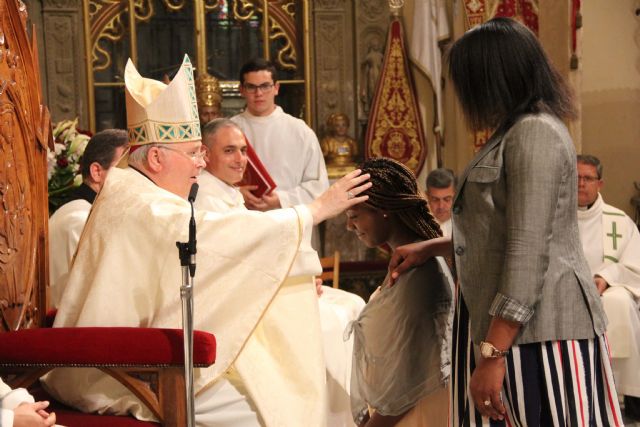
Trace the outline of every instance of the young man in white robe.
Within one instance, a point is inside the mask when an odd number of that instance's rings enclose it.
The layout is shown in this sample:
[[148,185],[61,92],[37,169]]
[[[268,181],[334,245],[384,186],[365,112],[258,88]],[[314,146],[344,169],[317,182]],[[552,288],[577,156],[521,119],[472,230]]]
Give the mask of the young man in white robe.
[[[324,358],[326,363],[328,404],[327,425],[334,427],[346,427],[354,425],[351,414],[349,397],[353,342],[351,338],[345,341],[343,335],[350,321],[354,321],[365,304],[364,300],[355,294],[328,287],[320,287],[318,303],[323,340]],[[202,133],[204,157],[206,164],[199,178],[199,192],[195,202],[196,208],[223,213],[246,209],[242,195],[235,185],[242,180],[247,163],[247,144],[243,133],[235,123],[228,119],[218,118],[203,126]],[[319,259],[316,267],[320,273]],[[308,251],[314,250],[309,247]]]
[[263,59],[255,59],[243,65],[240,71],[240,92],[246,101],[246,110],[232,118],[240,127],[277,185],[277,189],[271,193],[260,198],[255,197],[248,189],[242,189],[247,208],[263,211],[283,207],[289,207],[302,203],[308,203],[317,197],[329,187],[328,177],[320,145],[314,132],[305,122],[284,112],[281,107],[275,104],[275,98],[278,94],[280,85],[276,77],[276,68],[272,63]]
[[[367,198],[357,195],[371,185],[356,170],[309,204],[265,213],[247,211],[224,214],[196,210],[198,262],[194,288],[194,328],[215,334],[218,345],[215,365],[194,371],[196,418],[197,426],[325,426],[326,395],[320,333],[317,323],[318,312],[314,287],[309,284],[316,267],[302,248],[309,238],[311,226]],[[54,326],[131,326],[180,328],[182,320],[179,287],[181,272],[175,241],[187,241],[191,208],[186,199],[204,165],[191,62],[186,58],[170,85],[141,77],[130,60],[124,70],[130,147],[127,169],[113,169],[96,199],[77,249]],[[54,397],[84,411],[129,414],[146,421],[155,418],[121,383],[93,369],[62,369],[51,372],[43,384]]]
[[63,290],[72,257],[75,251],[94,199],[104,183],[108,172],[121,158],[129,142],[127,132],[119,129],[108,129],[97,133],[89,140],[79,163],[83,182],[73,193],[72,199],[57,209],[49,219],[48,225],[49,233],[49,269],[51,301],[53,306],[57,307]]
[[636,225],[623,211],[605,203],[599,192],[603,185],[602,172],[602,165],[596,157],[588,155],[577,155],[578,181],[578,224],[584,251],[600,294],[608,320],[607,336],[611,352],[614,375],[618,392],[625,395],[625,411],[628,417],[640,420],[640,312],[639,308],[640,294],[640,234]]

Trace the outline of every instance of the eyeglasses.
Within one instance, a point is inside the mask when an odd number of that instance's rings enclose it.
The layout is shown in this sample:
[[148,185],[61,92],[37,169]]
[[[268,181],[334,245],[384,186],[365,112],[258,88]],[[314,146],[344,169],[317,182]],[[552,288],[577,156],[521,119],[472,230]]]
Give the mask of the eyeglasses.
[[274,83],[264,83],[259,85],[255,85],[250,83],[246,83],[242,85],[247,92],[254,94],[258,92],[258,89],[261,93],[265,93],[268,92],[274,87]]
[[194,162],[196,162],[203,159],[205,155],[205,152],[198,149],[190,152],[186,152],[175,148],[163,145],[157,145],[158,148],[165,149],[171,151],[176,152],[190,159]]
[[578,182],[583,181],[588,184],[590,184],[595,182],[599,180],[599,178],[598,177],[590,176],[583,176],[579,175],[578,178]]

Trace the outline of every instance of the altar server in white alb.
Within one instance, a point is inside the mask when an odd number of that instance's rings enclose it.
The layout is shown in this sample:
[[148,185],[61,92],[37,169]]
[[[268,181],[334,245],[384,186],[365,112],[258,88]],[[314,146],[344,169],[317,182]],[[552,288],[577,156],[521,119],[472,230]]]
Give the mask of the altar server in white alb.
[[577,155],[578,183],[578,224],[584,252],[600,294],[608,320],[607,335],[611,350],[612,362],[617,391],[625,396],[625,411],[629,417],[640,420],[640,312],[639,308],[640,294],[640,234],[636,225],[623,211],[605,203],[599,192],[603,185],[602,173],[603,168],[599,159],[590,155]]
[[[315,259],[308,261],[300,246],[309,239],[311,226],[367,198],[358,195],[369,186],[359,171],[345,177],[312,203],[266,213],[245,211],[225,214],[196,210],[198,262],[194,289],[194,328],[214,333],[218,342],[216,362],[212,367],[195,370],[196,425],[237,427],[254,426],[325,426],[326,392],[320,333],[317,323],[307,321],[318,316],[314,290],[307,280],[315,271]],[[187,241],[191,210],[186,198],[204,165],[191,62],[186,58],[170,85],[141,77],[130,61],[124,69],[129,137],[131,146],[126,169],[113,169],[96,199],[76,252],[54,326],[130,326],[179,328],[181,324],[180,292],[181,272],[175,241]],[[45,386],[55,397],[82,410],[132,415],[149,421],[155,417],[122,385],[98,370],[56,370],[45,379]],[[278,306],[276,295],[292,303]]]
[[[333,427],[344,427],[353,426],[349,397],[353,343],[353,339],[343,340],[343,333],[349,322],[354,321],[365,304],[360,296],[341,290],[323,286],[323,292],[318,298],[318,304],[327,375],[327,392],[328,396],[327,425]],[[202,131],[203,148],[206,165],[199,178],[200,189],[195,204],[196,208],[223,213],[246,209],[243,198],[236,184],[241,181],[247,164],[247,144],[242,132],[234,122],[228,119],[218,118],[204,125]],[[274,304],[296,303],[277,295]],[[316,318],[310,315],[306,321],[311,329]],[[304,248],[304,241],[299,250],[315,254],[311,247]],[[321,266],[316,255],[316,274],[321,273]]]
[[263,59],[256,59],[244,64],[240,71],[240,92],[246,101],[246,111],[231,118],[239,125],[277,185],[277,190],[259,199],[246,190],[242,190],[248,209],[266,210],[292,206],[302,203],[308,203],[325,191],[329,186],[326,168],[320,145],[315,134],[304,121],[285,113],[281,107],[275,104],[275,96],[279,93],[280,85],[277,81],[275,65]]
[[65,283],[70,263],[76,248],[93,202],[105,181],[108,172],[120,159],[126,149],[128,142],[127,132],[119,129],[108,129],[97,133],[89,140],[80,161],[80,171],[83,180],[82,184],[73,191],[72,199],[60,207],[49,219],[49,270],[51,297],[54,306],[58,305]]

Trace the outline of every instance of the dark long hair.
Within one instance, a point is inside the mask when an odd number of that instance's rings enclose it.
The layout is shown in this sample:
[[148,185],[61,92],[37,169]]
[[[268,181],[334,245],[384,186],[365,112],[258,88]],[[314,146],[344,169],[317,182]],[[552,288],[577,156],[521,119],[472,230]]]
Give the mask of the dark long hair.
[[544,112],[552,114],[561,119],[570,119],[575,117],[575,109],[571,90],[562,77],[551,64],[536,37],[528,28],[514,20],[507,18],[495,18],[469,31],[453,44],[448,53],[449,72],[457,95],[472,130],[491,129],[512,125],[522,114]]

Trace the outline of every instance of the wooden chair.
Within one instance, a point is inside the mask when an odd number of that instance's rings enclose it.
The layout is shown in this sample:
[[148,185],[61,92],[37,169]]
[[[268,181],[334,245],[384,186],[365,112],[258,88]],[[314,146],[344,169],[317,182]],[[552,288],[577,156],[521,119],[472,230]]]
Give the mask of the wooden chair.
[[320,258],[320,260],[323,270],[322,274],[319,276],[323,281],[332,281],[332,288],[339,288],[340,266],[340,252],[336,250],[332,256],[324,257]]
[[[29,387],[37,384],[40,377],[55,367],[95,367],[115,378],[146,404],[165,427],[185,426],[186,400],[184,391],[182,330],[133,328],[44,328],[47,303],[48,268],[47,222],[48,218],[47,167],[47,146],[53,147],[50,116],[47,108],[42,104],[35,28],[30,41],[26,31],[27,11],[17,0],[0,0],[0,27],[4,36],[0,39],[0,152],[0,201],[3,211],[0,221],[0,374],[11,387]],[[57,414],[59,423],[70,426],[141,427],[159,424],[139,421],[127,416],[106,416],[83,414],[70,408]],[[215,339],[212,334],[195,331],[194,336],[194,364],[199,367],[211,366],[215,358]]]

